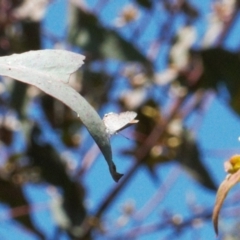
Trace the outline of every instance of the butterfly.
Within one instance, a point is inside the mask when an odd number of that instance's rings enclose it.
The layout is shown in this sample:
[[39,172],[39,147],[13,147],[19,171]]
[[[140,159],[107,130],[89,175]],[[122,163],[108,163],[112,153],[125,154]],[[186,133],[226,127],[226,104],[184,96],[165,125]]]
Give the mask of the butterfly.
[[127,111],[119,114],[111,112],[104,115],[103,120],[107,132],[110,136],[117,133],[122,130],[138,122],[139,121],[134,118],[137,116],[137,113],[132,111]]

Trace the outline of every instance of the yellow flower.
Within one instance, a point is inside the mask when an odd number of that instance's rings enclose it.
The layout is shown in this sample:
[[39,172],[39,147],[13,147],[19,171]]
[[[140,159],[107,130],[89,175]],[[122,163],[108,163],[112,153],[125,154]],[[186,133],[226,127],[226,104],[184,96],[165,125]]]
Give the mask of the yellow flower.
[[240,155],[236,155],[232,156],[229,160],[224,163],[224,165],[225,171],[231,174],[237,172],[240,168]]

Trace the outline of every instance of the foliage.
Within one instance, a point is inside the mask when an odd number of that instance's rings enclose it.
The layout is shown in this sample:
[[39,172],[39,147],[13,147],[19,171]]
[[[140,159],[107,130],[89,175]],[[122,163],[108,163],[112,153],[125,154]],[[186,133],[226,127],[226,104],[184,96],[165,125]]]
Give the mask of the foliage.
[[37,51],[32,51],[21,54],[14,54],[10,56],[0,58],[0,74],[4,76],[10,77],[35,86],[42,90],[46,93],[61,101],[77,113],[83,123],[87,128],[102,151],[109,165],[110,171],[114,180],[118,181],[122,175],[116,172],[116,168],[112,160],[112,154],[108,136],[105,130],[104,124],[98,115],[85,99],[67,84],[71,73],[81,66],[83,62],[84,56],[60,50],[41,50]]

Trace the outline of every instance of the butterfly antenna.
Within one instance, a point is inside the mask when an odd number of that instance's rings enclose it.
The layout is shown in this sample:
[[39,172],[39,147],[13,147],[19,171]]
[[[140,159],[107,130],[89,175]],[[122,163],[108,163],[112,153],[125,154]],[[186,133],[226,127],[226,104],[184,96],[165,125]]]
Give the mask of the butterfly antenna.
[[123,134],[118,132],[118,134],[119,134],[123,137],[131,141],[134,140],[129,138]]

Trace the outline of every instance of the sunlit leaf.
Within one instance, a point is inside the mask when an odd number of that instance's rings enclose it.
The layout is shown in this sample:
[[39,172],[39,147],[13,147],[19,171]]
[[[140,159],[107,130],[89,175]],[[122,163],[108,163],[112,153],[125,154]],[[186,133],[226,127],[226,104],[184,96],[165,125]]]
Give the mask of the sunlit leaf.
[[218,190],[214,207],[212,218],[213,223],[215,232],[218,234],[218,221],[219,213],[223,204],[224,201],[230,189],[240,181],[240,170],[237,171],[237,172],[228,176],[227,177],[221,184]]
[[31,51],[20,54],[14,54],[9,56],[1,57],[0,60],[0,65],[1,75],[16,78],[21,81],[32,85],[39,84],[39,85],[54,81],[59,82],[68,83],[70,75],[83,65],[83,60],[86,58],[82,55],[78,54],[64,50],[51,50],[47,50]]
[[61,101],[76,112],[101,150],[109,166],[110,171],[115,181],[117,181],[121,178],[122,174],[117,173],[115,165],[112,160],[112,155],[111,148],[108,136],[105,130],[105,127],[100,117],[90,104],[77,92],[73,88],[68,85],[70,74],[77,70],[83,63],[84,56],[74,53],[62,50],[41,50],[37,51],[32,51],[21,54],[14,54],[10,56],[0,58],[0,75],[7,76],[35,86],[52,96]]

